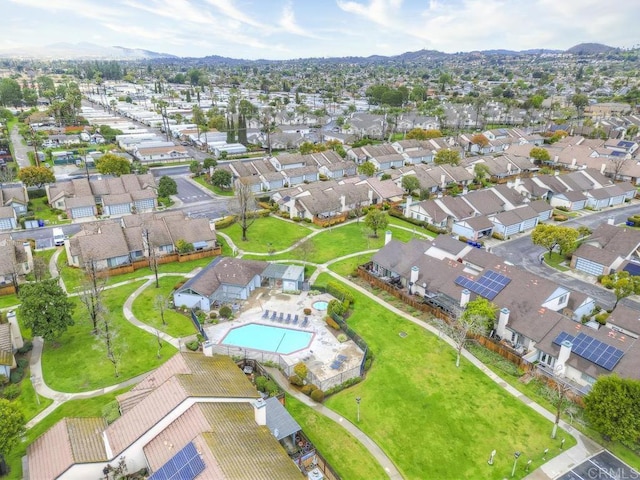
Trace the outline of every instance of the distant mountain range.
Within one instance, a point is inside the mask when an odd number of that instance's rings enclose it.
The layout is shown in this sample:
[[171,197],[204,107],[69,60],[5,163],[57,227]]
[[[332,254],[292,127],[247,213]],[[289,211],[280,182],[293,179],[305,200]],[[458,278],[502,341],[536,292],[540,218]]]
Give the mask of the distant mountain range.
[[85,42],[80,43],[57,43],[41,47],[25,47],[25,48],[0,51],[0,57],[7,58],[66,59],[102,59],[125,60],[136,60],[166,58],[179,58],[174,55],[141,49],[135,49],[118,46],[103,46]]
[[[229,64],[274,62],[269,60],[248,60],[236,59],[214,55],[198,58],[183,58],[170,54],[141,49],[136,49],[118,46],[102,46],[85,42],[80,43],[56,43],[39,48],[35,47],[0,51],[0,58],[74,59],[152,60],[166,60],[217,64],[222,63]],[[551,54],[565,53],[577,55],[588,55],[619,51],[619,49],[598,43],[582,43],[567,50],[532,49],[520,51],[501,49],[454,53],[446,53],[434,50],[421,50],[393,56],[374,55],[367,57],[343,57],[299,59],[290,61],[306,61],[340,63],[428,62],[446,59],[461,55],[478,56],[484,55],[509,56]]]

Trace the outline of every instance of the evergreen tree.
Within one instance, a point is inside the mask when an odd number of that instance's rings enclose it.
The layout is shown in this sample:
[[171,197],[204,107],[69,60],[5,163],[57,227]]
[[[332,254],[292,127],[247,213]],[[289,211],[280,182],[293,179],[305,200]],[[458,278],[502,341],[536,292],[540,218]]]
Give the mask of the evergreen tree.
[[247,141],[247,134],[246,119],[244,115],[240,114],[239,118],[238,127],[238,142],[246,146],[248,142]]

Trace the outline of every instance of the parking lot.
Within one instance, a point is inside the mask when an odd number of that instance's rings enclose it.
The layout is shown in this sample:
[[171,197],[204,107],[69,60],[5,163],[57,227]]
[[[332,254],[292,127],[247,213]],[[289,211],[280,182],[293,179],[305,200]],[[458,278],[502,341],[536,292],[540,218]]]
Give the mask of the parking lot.
[[640,473],[627,465],[609,452],[605,450],[578,465],[555,480],[563,480],[625,480],[640,479]]

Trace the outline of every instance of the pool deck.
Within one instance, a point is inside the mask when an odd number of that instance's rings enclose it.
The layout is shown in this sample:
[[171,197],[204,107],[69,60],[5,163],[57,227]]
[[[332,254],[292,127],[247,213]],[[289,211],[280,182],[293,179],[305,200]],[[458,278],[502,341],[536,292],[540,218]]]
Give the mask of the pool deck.
[[[278,293],[264,289],[258,289],[249,301],[245,302],[234,320],[206,326],[206,331],[210,341],[215,344],[220,344],[230,330],[251,323],[306,331],[314,334],[308,347],[287,355],[279,354],[288,365],[292,366],[299,362],[304,362],[312,373],[322,380],[333,377],[340,373],[358,367],[362,361],[364,353],[351,339],[342,343],[338,341],[332,329],[325,322],[326,311],[319,311],[311,307],[313,303],[319,301],[329,301],[334,298],[327,294],[310,295],[306,292],[296,295]],[[270,320],[273,311],[284,314],[284,319],[290,313],[292,318],[297,314],[299,318],[298,325]],[[331,369],[332,363],[337,359],[339,354],[347,358],[338,369]],[[308,317],[309,321],[305,328],[301,327],[304,317],[303,308],[310,308],[312,312]],[[264,310],[269,310],[270,314],[268,318],[263,318]]]

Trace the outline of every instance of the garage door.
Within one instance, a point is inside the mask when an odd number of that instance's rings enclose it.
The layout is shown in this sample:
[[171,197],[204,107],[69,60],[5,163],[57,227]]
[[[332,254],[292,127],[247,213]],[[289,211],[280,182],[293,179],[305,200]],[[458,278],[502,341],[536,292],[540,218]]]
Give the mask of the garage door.
[[94,212],[93,207],[80,207],[72,209],[71,213],[73,218],[80,218],[84,217],[93,216]]
[[129,214],[130,212],[130,204],[126,203],[128,204],[123,204],[113,205],[109,206],[108,209],[109,210],[108,214],[113,215],[118,215]]
[[4,219],[0,219],[0,230],[9,230],[13,228],[12,222],[10,218],[2,218]]
[[595,276],[602,275],[605,268],[601,265],[589,260],[581,258],[578,258],[576,262],[576,269]]

